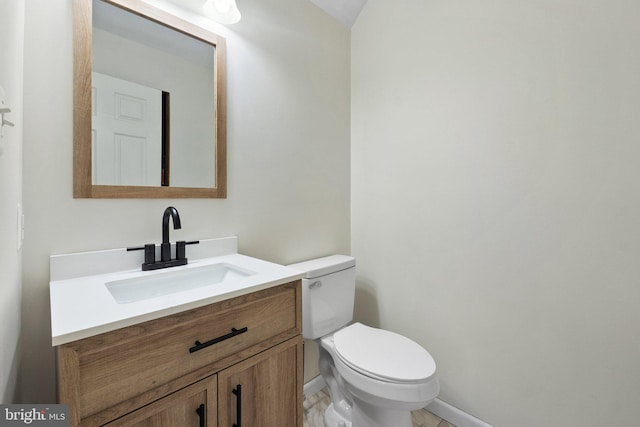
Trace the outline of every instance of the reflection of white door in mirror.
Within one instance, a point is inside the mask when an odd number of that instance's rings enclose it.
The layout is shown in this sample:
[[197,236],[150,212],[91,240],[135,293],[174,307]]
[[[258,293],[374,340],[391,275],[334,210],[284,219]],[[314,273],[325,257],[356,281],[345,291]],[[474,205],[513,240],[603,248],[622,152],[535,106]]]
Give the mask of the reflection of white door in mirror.
[[[215,186],[215,106],[214,101],[215,91],[213,74],[215,70],[215,47],[199,39],[189,36],[100,0],[93,0],[92,57],[92,71],[146,86],[161,89],[171,93],[171,117],[167,135],[173,143],[166,165],[171,187],[183,187],[210,188]],[[126,183],[110,185],[133,185]]]
[[[73,198],[226,198],[226,39],[155,7],[147,0],[73,0],[74,32],[74,167]],[[98,149],[92,145],[96,128],[92,128],[92,71],[162,90],[162,111],[166,113],[161,120],[162,125],[160,145],[162,152],[159,163],[153,162],[153,169],[160,168],[160,177],[149,169],[143,173],[138,169],[135,180],[116,181],[114,172],[105,182],[102,172],[94,170]],[[133,160],[120,161],[120,169],[132,167],[144,158],[140,154]],[[144,144],[127,144],[125,148],[141,150]],[[128,35],[137,34],[144,30],[142,39],[131,39]],[[133,110],[127,113],[135,115],[137,107],[132,103],[125,106]],[[142,183],[148,173],[152,175],[151,184]],[[109,8],[113,12],[102,15],[101,11]],[[115,170],[113,155],[108,163]],[[132,26],[125,28],[124,23],[134,21]],[[129,139],[140,142],[137,136]],[[98,168],[104,168],[100,159]],[[195,63],[187,58],[199,59]]]
[[162,130],[162,91],[135,83],[94,72],[92,76],[92,142],[93,184],[106,185],[158,186],[161,182]]

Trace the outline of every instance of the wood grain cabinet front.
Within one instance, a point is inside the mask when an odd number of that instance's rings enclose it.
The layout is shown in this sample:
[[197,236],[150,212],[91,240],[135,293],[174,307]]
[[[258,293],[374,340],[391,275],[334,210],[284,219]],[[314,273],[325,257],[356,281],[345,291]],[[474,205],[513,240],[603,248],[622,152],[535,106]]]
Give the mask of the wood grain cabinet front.
[[303,374],[297,371],[300,365],[298,361],[302,356],[302,340],[292,339],[266,352],[262,353],[222,371],[218,374],[219,412],[219,426],[224,427],[240,426],[281,427],[293,427],[302,426],[302,414],[292,402],[296,402],[300,393],[296,379]]
[[[261,366],[279,367],[280,349],[286,343],[293,349],[287,359],[290,371],[286,375],[266,376],[259,383],[267,390],[278,390],[293,377],[293,382],[285,386],[290,408],[291,424],[281,419],[278,424],[262,421],[244,425],[275,426],[281,427],[301,425],[302,373],[300,280],[180,313],[58,346],[58,402],[69,404],[71,425],[94,426],[197,425],[216,426],[212,414],[217,401],[213,380],[220,382],[218,374],[232,367],[255,363]],[[207,408],[203,417],[194,417],[193,404],[199,408],[202,403]],[[163,420],[171,420],[185,416],[184,423],[166,424]]]
[[170,427],[174,426],[189,427],[217,427],[217,375],[208,378],[169,395],[154,402],[106,425],[108,427],[158,427],[163,426]]

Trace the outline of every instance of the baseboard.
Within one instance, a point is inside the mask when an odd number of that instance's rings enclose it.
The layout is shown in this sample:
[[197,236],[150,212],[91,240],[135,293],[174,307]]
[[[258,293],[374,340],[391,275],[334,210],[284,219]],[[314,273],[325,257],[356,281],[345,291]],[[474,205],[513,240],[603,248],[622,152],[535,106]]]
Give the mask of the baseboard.
[[310,397],[322,390],[326,385],[324,379],[319,375],[304,384],[303,391],[304,396],[305,400]]
[[493,426],[449,404],[437,398],[427,406],[426,410],[441,418],[458,427],[493,427]]
[[[445,420],[458,427],[494,427],[489,424],[479,419],[474,417],[459,409],[437,398],[424,409]],[[304,395],[305,399],[309,398],[324,388],[327,385],[321,376],[316,376],[316,377],[304,384]]]

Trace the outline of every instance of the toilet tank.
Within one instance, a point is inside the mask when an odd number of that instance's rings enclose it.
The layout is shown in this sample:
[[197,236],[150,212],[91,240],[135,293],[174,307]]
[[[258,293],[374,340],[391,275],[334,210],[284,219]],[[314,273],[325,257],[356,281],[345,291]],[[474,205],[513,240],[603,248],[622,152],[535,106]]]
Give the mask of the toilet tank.
[[302,301],[303,337],[307,339],[316,339],[335,331],[352,321],[353,315],[355,288],[355,258],[342,255],[334,255],[289,265],[290,267],[306,273],[302,281]]

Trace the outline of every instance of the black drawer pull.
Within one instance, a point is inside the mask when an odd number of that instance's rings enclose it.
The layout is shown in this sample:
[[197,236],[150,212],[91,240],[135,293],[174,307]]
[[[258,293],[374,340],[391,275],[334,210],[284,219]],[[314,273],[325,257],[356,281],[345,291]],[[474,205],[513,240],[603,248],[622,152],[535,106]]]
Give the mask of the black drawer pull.
[[232,393],[236,395],[237,402],[236,403],[236,423],[231,427],[242,427],[242,412],[241,408],[242,404],[242,389],[241,384],[238,384],[235,389],[232,390]]
[[206,413],[205,408],[205,404],[201,404],[195,411],[199,417],[199,427],[204,427],[206,426],[205,415]]
[[240,329],[232,328],[230,333],[213,339],[209,341],[202,343],[199,341],[195,341],[195,345],[189,349],[190,354],[200,350],[223,341],[244,333],[248,331],[248,327],[244,327]]

